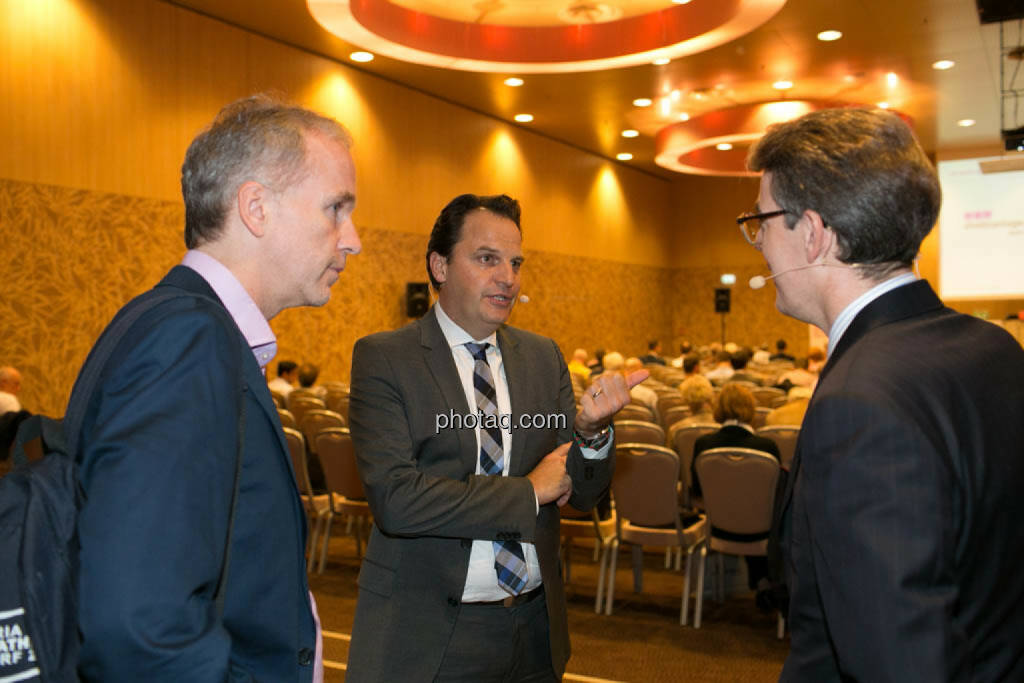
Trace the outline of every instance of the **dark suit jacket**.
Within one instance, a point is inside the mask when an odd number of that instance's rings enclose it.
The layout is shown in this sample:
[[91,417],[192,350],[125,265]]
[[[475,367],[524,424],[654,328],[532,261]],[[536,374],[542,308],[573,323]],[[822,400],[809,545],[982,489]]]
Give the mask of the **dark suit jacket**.
[[753,434],[744,428],[736,425],[729,425],[722,427],[719,431],[699,437],[695,442],[693,457],[691,464],[691,480],[693,484],[693,495],[700,497],[702,493],[696,470],[696,457],[705,450],[722,447],[747,448],[754,449],[768,453],[780,460],[780,455],[777,444],[768,438]]
[[[304,556],[305,520],[277,413],[255,358],[237,327],[229,328],[212,307],[220,303],[207,283],[191,269],[178,266],[147,297],[170,288],[211,298],[213,302],[191,296],[173,299],[144,314],[125,334],[108,364],[83,424],[80,443],[81,475],[87,500],[78,522],[81,540],[80,625],[84,638],[80,671],[93,681],[311,681],[315,628],[309,603]],[[246,402],[245,442],[223,617],[219,619],[212,599],[223,562],[234,479],[240,399]],[[239,388],[240,362],[246,386]]]
[[[353,351],[350,420],[359,469],[376,522],[359,575],[359,593],[346,676],[348,682],[433,681],[452,633],[466,579],[472,539],[519,540],[536,544],[547,601],[553,669],[561,676],[569,656],[568,625],[558,552],[560,515],[555,503],[542,505],[538,514],[532,486],[525,476],[545,455],[570,439],[575,407],[569,374],[558,347],[549,339],[510,327],[500,327],[497,334],[510,394],[513,424],[524,414],[565,415],[563,426],[514,430],[508,477],[476,475],[477,449],[474,429],[435,429],[437,414],[471,413],[450,350],[432,310],[422,319],[395,331],[376,334],[359,340]],[[582,510],[590,510],[609,485],[613,460],[587,461],[573,445],[566,464],[574,485],[570,504]]]
[[944,308],[925,280],[899,287],[872,302],[856,316],[824,368],[801,430],[780,524],[789,575],[792,649],[781,677],[786,681],[1024,681],[1024,583],[1019,576],[1024,560],[1024,451],[1024,351],[1008,334],[993,325]]

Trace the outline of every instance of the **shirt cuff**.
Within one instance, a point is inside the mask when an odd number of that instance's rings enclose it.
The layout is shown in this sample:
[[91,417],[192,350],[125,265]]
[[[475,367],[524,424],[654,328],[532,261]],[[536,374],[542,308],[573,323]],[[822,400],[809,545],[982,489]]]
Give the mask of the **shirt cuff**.
[[593,460],[602,460],[607,458],[614,442],[614,427],[609,424],[609,437],[601,448],[594,449],[581,446],[581,452],[584,459]]

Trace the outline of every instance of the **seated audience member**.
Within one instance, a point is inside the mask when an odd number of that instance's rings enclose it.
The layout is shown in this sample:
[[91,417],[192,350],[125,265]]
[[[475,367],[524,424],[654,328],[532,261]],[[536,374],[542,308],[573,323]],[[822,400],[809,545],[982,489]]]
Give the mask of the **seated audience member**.
[[605,355],[605,350],[601,348],[595,350],[594,358],[587,364],[590,371],[590,376],[593,377],[604,372],[603,359]]
[[751,358],[752,354],[749,348],[743,347],[731,356],[730,363],[734,371],[733,375],[727,380],[732,382],[741,381],[750,382],[759,386],[763,383],[762,377],[748,370],[747,366]]
[[766,415],[765,422],[766,426],[786,425],[801,426],[813,390],[809,387],[795,386],[787,392],[787,402],[781,406],[773,410]]
[[298,369],[298,376],[299,386],[304,389],[309,389],[322,396],[326,396],[326,389],[321,386],[316,386],[316,382],[320,371],[317,365],[310,363],[303,363]]
[[[644,386],[644,382],[642,382],[631,388],[630,393],[632,398],[644,404],[657,415],[658,394],[648,386]],[[637,371],[643,369],[643,364],[640,358],[630,357],[624,361],[623,370],[627,376],[632,373]]]
[[670,363],[671,366],[677,368],[681,368],[686,355],[692,352],[692,345],[687,340],[679,344],[680,355],[673,359]]
[[684,425],[716,422],[712,406],[714,399],[713,387],[708,379],[698,373],[682,381],[679,386],[680,393],[685,403],[690,409],[691,415],[676,423]]
[[776,353],[772,354],[770,358],[771,361],[781,360],[794,362],[795,358],[791,354],[786,353],[787,343],[783,338],[776,341]]
[[[626,374],[626,362],[623,356],[619,352],[613,351],[605,354],[603,358],[604,373],[615,373]],[[630,389],[630,394],[632,399],[641,404],[649,407],[653,410],[657,410],[648,403],[651,394],[654,394],[656,400],[657,395],[650,389],[646,387],[641,387],[639,392],[635,391],[641,385],[638,385]],[[638,361],[638,359],[633,358],[634,363]]]
[[813,389],[817,382],[819,373],[824,361],[824,352],[818,348],[811,348],[807,357],[801,357],[795,361],[795,367],[779,376],[776,382],[776,386],[787,391],[794,386],[801,386]]
[[770,362],[771,356],[767,346],[760,346],[753,354],[751,362],[756,365],[766,365]]
[[[695,465],[697,456],[706,450],[722,447],[750,448],[765,452],[780,460],[780,455],[777,445],[769,439],[755,434],[751,425],[755,413],[756,401],[751,391],[742,385],[728,384],[723,387],[718,399],[714,412],[715,420],[723,425],[719,431],[698,438],[695,443],[693,464],[691,468],[694,496],[702,495]],[[747,556],[746,560],[748,571],[748,585],[751,590],[759,588],[759,583],[764,580],[760,588],[766,588],[768,580],[767,561],[766,556]]]
[[0,367],[0,415],[9,412],[17,412],[23,409],[17,396],[21,388],[22,377],[19,371],[13,367],[9,366]]
[[714,384],[718,385],[722,385],[732,378],[735,372],[731,362],[731,354],[725,350],[720,350],[715,353],[714,359],[715,365],[704,373],[704,376]]
[[690,352],[683,360],[682,367],[685,377],[687,378],[695,376],[700,376],[700,368],[701,358],[699,354],[695,352]]
[[665,361],[661,356],[661,348],[660,341],[656,340],[648,341],[648,353],[645,355],[639,358],[642,364],[653,364],[666,365]]
[[572,358],[567,366],[571,374],[579,376],[585,384],[588,381],[591,374],[591,370],[587,365],[588,354],[586,350],[582,348],[577,348],[574,352]]
[[277,365],[277,376],[267,384],[269,389],[285,397],[291,392],[298,378],[298,365],[294,361],[282,360]]

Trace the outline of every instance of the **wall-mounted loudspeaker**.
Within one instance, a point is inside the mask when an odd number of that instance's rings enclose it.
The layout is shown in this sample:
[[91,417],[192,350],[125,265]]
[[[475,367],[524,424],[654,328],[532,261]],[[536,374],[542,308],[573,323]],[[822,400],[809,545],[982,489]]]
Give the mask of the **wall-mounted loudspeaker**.
[[715,311],[717,313],[730,313],[730,289],[726,288],[716,288],[714,297]]
[[406,286],[406,316],[413,318],[417,318],[421,317],[428,311],[430,303],[429,298],[429,287],[428,283],[422,282],[409,282]]

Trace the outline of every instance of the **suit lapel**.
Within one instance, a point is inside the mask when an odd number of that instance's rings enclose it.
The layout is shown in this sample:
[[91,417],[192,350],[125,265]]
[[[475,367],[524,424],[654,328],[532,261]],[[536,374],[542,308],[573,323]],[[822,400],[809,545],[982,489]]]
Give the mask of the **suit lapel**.
[[[528,382],[527,371],[525,361],[522,356],[518,341],[509,334],[503,326],[497,330],[498,345],[501,352],[503,366],[510,399],[510,406],[511,418],[514,422],[523,412],[523,407],[526,402],[526,397]],[[524,461],[523,454],[525,446],[525,432],[517,435],[516,430],[512,430],[512,439],[510,453],[509,476],[520,476],[526,473],[522,471]]]
[[[458,414],[466,415],[475,412],[475,405],[471,412],[454,360],[451,349],[437,321],[433,306],[417,323],[420,334],[420,341],[425,363],[436,383],[444,400],[443,409],[451,410]],[[471,471],[475,471],[477,459],[475,431],[466,429],[458,429],[457,433],[460,455]]]

